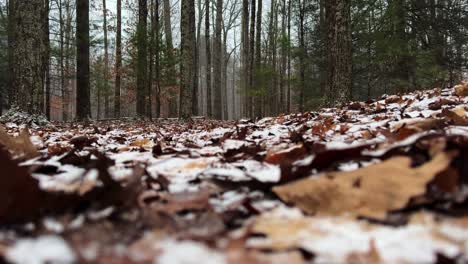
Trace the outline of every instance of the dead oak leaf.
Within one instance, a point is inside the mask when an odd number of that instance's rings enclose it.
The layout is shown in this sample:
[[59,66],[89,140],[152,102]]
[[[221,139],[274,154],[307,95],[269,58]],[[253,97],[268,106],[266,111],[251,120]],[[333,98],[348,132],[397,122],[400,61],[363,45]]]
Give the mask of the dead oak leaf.
[[455,95],[462,97],[463,96],[468,96],[468,81],[467,83],[463,83],[454,87],[454,91]]
[[274,188],[274,192],[285,202],[292,203],[304,211],[310,214],[339,215],[346,213],[356,217],[360,216],[377,219],[385,219],[387,212],[404,208],[413,197],[420,196],[426,192],[426,186],[440,173],[446,170],[457,153],[452,152],[438,154],[430,161],[419,167],[411,168],[412,160],[407,157],[395,157],[384,162],[354,171],[330,173],[319,178],[310,178]]
[[0,126],[0,144],[4,145],[9,151],[16,155],[22,155],[26,158],[33,158],[38,156],[39,154],[36,148],[30,139],[30,134],[27,128],[22,129],[18,137],[14,137],[10,136],[4,129],[4,128]]

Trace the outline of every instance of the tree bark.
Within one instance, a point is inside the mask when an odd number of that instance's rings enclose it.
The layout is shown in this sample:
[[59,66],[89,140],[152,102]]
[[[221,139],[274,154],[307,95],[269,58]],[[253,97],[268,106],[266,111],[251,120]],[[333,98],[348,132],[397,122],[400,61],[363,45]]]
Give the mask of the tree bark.
[[8,85],[7,89],[8,99],[8,107],[11,107],[14,102],[16,101],[14,89],[14,74],[15,76],[14,67],[15,60],[14,53],[15,41],[16,21],[15,17],[16,11],[16,5],[15,0],[9,0],[8,3],[8,49],[7,53],[8,59]]
[[44,48],[45,46],[44,54],[43,69],[44,73],[43,73],[45,80],[44,79],[45,91],[45,112],[46,116],[50,121],[50,97],[51,89],[50,66],[50,24],[49,20],[50,6],[50,0],[44,0],[44,26],[43,30],[44,32]]
[[211,73],[212,69],[211,60],[211,48],[210,25],[210,0],[205,0],[205,31],[206,53],[207,64],[206,71],[206,89],[207,115],[210,119],[212,116],[212,88]]
[[44,4],[43,0],[33,0],[29,1],[15,1],[15,30],[14,34],[15,44],[13,50],[13,55],[14,59],[13,64],[13,88],[16,94],[14,98],[13,104],[17,106],[23,111],[31,113],[41,113],[43,109],[41,109],[41,102],[43,99],[43,65],[44,45],[43,28],[44,20],[43,14]]
[[[176,71],[173,42],[171,23],[171,9],[170,0],[163,0],[164,8],[164,25],[166,45],[168,61],[169,66],[168,72],[170,73],[167,82],[168,86],[176,86],[176,80],[175,76],[177,76]],[[176,95],[171,93],[169,100],[169,116],[174,117],[178,115],[177,99]]]
[[242,35],[241,39],[242,51],[241,62],[242,68],[241,81],[242,97],[243,105],[241,113],[241,116],[245,117],[249,114],[248,110],[250,106],[249,103],[249,82],[248,78],[249,74],[249,31],[249,0],[243,0],[242,9]]
[[195,46],[196,42],[195,35],[195,5],[193,0],[182,0],[181,17],[181,66],[180,64],[181,72],[179,118],[190,118],[193,113],[193,107],[192,100],[196,100],[193,98],[194,80],[196,67],[195,66]]
[[[257,22],[256,29],[256,35],[255,46],[256,44],[255,53],[255,66],[253,74],[254,79],[253,84],[255,89],[260,89],[258,79],[259,75],[262,70],[262,61],[261,46],[262,20],[263,2],[262,0],[258,0],[258,6],[256,24]],[[259,95],[254,97],[255,104],[254,102],[254,113],[255,117],[262,117],[261,108],[261,99]]]
[[291,45],[292,47],[291,40],[291,18],[292,4],[292,0],[288,0],[288,20],[287,24],[288,28],[288,41],[290,42],[288,46],[288,70],[287,97],[287,113],[291,113],[291,63],[292,56]]
[[306,55],[305,40],[305,0],[301,0],[300,4],[299,19],[299,36],[300,50],[299,61],[300,70],[300,75],[299,100],[299,110],[300,112],[304,112],[305,92],[305,59]]
[[255,32],[256,22],[255,24],[256,16],[256,4],[255,0],[254,0],[252,1],[251,2],[250,26],[249,47],[249,60],[248,67],[249,65],[248,72],[248,88],[250,92],[249,101],[249,103],[248,116],[252,118],[254,117],[253,105],[254,105],[253,95],[254,89],[254,77],[255,55]]
[[328,106],[345,103],[351,99],[352,79],[352,48],[351,35],[350,12],[350,0],[327,0],[326,13],[328,40],[327,53],[329,57],[328,62],[328,76],[327,89],[325,97],[325,104]]
[[76,31],[77,51],[77,87],[76,110],[77,120],[83,120],[91,118],[90,87],[90,56],[89,19],[89,0],[81,0],[76,2],[76,21],[77,27]]
[[221,73],[222,61],[222,30],[223,0],[216,0],[216,17],[215,34],[214,57],[214,118],[218,120],[222,120],[222,89],[221,91],[222,83],[222,71]]
[[117,0],[117,17],[116,48],[115,75],[115,79],[114,102],[114,118],[120,118],[121,114],[121,85],[122,51],[122,39],[121,35],[122,31],[122,19],[121,15],[122,7],[122,0]]
[[108,38],[107,17],[107,11],[106,0],[103,0],[103,19],[104,41],[104,100],[105,104],[104,115],[105,118],[108,118],[110,113],[110,104],[109,99],[110,101],[109,95],[110,91],[109,90],[109,61],[108,42]]
[[155,40],[155,86],[156,94],[156,118],[160,118],[161,106],[161,102],[160,98],[161,94],[160,81],[160,16],[159,12],[160,8],[160,0],[155,0],[155,5],[153,10],[154,14],[154,26],[153,31],[154,29],[156,39]]
[[148,116],[147,109],[148,91],[147,93],[148,77],[148,56],[147,47],[148,49],[147,40],[147,23],[148,11],[147,0],[138,0],[139,13],[137,33],[137,47],[138,51],[137,68],[137,103],[136,107],[137,111],[137,115],[140,117],[144,117]]

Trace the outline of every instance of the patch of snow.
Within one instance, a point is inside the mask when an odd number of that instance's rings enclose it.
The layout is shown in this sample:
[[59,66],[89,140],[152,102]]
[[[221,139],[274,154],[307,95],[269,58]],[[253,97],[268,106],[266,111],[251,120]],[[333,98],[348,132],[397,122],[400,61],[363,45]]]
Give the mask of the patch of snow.
[[208,264],[220,264],[227,263],[227,258],[220,253],[215,251],[200,243],[195,242],[191,241],[186,241],[164,240],[159,246],[162,252],[162,254],[154,259],[154,264],[197,264],[201,263]]
[[64,264],[77,262],[75,254],[65,240],[57,236],[43,236],[36,239],[23,239],[16,242],[12,247],[8,249],[5,255],[6,259],[12,263],[25,264],[34,264],[55,263]]

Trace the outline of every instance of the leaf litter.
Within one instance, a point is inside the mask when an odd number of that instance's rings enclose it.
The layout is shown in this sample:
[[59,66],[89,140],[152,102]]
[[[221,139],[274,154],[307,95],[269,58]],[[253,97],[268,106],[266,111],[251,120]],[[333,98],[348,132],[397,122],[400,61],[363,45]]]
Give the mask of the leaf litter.
[[420,91],[404,95],[386,96],[371,102],[354,102],[342,107],[256,120],[220,121],[197,119],[188,122],[160,119],[153,122],[125,121],[104,121],[91,124],[79,123],[56,123],[43,126],[26,118],[4,118],[5,125],[0,127],[0,262],[17,263],[197,263],[203,260],[208,263],[331,263],[436,263],[441,261],[468,262],[468,113],[467,84],[463,83],[451,89]]

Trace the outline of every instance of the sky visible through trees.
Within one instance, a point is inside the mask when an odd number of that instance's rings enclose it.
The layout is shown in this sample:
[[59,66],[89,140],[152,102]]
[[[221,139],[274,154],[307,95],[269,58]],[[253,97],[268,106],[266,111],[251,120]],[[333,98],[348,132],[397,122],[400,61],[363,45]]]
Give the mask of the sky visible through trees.
[[[250,1],[234,0],[212,1],[196,0],[185,12],[182,0],[148,0],[143,3],[147,8],[145,34],[139,34],[139,10],[143,5],[137,1],[121,0],[122,26],[122,60],[120,70],[116,72],[117,0],[89,1],[90,9],[90,113],[88,118],[103,119],[116,117],[116,77],[120,79],[120,117],[156,117],[205,116],[219,119],[270,116],[286,113],[311,110],[355,100],[365,100],[385,94],[392,94],[434,87],[452,86],[465,78],[467,69],[468,3],[458,0],[378,0],[328,1],[280,0]],[[78,108],[77,88],[76,3],[72,0],[48,0],[37,10],[32,11],[41,13],[40,27],[49,29],[37,32],[44,42],[39,51],[45,54],[34,70],[43,72],[42,88],[34,88],[34,100],[29,100],[26,110],[47,114],[50,119],[68,121],[75,119]],[[0,21],[1,53],[0,81],[2,110],[18,104],[13,86],[31,83],[31,77],[23,78],[28,72],[14,71],[15,47],[20,47],[23,40],[11,33],[16,28],[22,28],[20,16],[14,0],[2,0]],[[184,56],[181,44],[188,40],[195,53],[191,56]],[[187,71],[193,72],[190,86],[185,86],[182,78]],[[182,34],[186,25],[195,34],[194,38]],[[185,102],[181,104],[180,95],[189,89]],[[180,110],[188,103],[192,109],[185,114]],[[207,2],[210,6],[207,22],[205,12]],[[206,56],[210,54],[210,69]],[[155,11],[160,19],[155,22]],[[147,60],[146,66],[141,64],[143,59]]]

